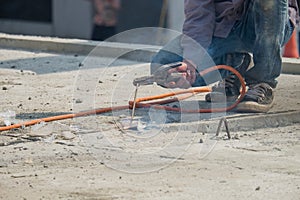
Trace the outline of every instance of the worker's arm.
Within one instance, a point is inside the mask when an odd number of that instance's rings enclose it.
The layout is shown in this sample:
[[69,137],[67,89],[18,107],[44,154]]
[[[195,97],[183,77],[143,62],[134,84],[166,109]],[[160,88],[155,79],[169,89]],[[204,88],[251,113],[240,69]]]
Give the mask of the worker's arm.
[[182,78],[176,82],[171,82],[166,84],[167,87],[174,88],[187,88],[191,87],[194,83],[196,79],[196,73],[198,73],[196,69],[196,64],[200,65],[199,64],[198,60],[201,60],[201,56],[207,56],[206,50],[209,46],[212,40],[215,24],[215,9],[214,0],[184,0],[185,21],[183,27],[183,34],[181,42],[181,45],[183,49],[183,58],[184,58],[182,66],[169,70],[171,74],[172,73],[178,72],[182,74]]
[[288,13],[292,22],[293,22],[294,26],[296,26],[299,22],[299,9],[296,1],[294,0],[289,0],[289,6]]
[[[183,27],[183,35],[181,43],[184,52],[183,54],[184,58],[188,60],[192,60],[199,55],[195,55],[199,51],[199,47],[207,49],[211,43],[213,35],[215,24],[215,7],[214,0],[185,0],[184,5],[185,19]],[[190,39],[196,40],[197,44],[196,44]]]

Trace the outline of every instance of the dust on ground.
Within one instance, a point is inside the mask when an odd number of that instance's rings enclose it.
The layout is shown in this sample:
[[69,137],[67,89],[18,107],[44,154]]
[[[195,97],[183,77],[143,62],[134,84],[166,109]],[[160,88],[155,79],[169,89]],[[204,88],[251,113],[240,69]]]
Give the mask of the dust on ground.
[[[238,131],[232,133],[233,139],[229,141],[223,131],[218,139],[211,133],[200,132],[181,129],[170,131],[161,130],[155,123],[145,128],[142,123],[136,130],[123,131],[117,123],[130,115],[129,111],[110,114],[100,115],[40,124],[23,129],[1,132],[0,140],[0,199],[7,199],[296,199],[300,197],[300,127],[298,123],[287,127],[267,128],[244,132]],[[108,58],[88,58],[78,55],[63,55],[41,52],[35,52],[1,49],[0,75],[1,112],[12,111],[16,113],[15,123],[32,119],[62,114],[67,114],[76,111],[127,104],[134,94],[134,86],[127,83],[135,77],[148,74],[147,64],[123,60],[112,60]],[[284,98],[285,104],[278,100],[272,113],[287,111],[286,103],[291,111],[299,109],[299,90],[292,88],[298,84],[298,77],[291,75],[283,75],[280,79],[280,83],[277,94],[287,94]],[[139,95],[160,94],[165,90],[156,86],[148,86],[140,91]],[[154,121],[164,114],[153,115]]]

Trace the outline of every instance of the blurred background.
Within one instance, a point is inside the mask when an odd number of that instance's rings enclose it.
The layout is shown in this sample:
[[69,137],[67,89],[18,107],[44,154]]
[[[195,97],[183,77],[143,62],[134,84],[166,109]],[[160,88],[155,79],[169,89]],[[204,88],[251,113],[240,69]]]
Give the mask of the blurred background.
[[[0,32],[16,34],[50,36],[68,38],[91,39],[94,24],[95,6],[93,0],[1,0],[0,7]],[[183,0],[120,0],[121,7],[118,11],[118,20],[116,26],[116,33],[135,28],[144,27],[162,27],[180,31],[184,19],[183,8]]]
[[[184,17],[183,0],[0,0],[0,32],[12,34],[58,37],[65,38],[73,38],[93,40],[105,40],[110,37],[109,41],[127,42],[149,44],[161,45],[165,43],[176,36],[177,32],[154,29],[144,32],[137,32],[136,35],[143,35],[142,38],[133,38],[130,31],[127,37],[122,39],[118,36],[111,38],[114,35],[123,32],[122,37],[125,37],[124,31],[144,27],[161,27],[181,32]],[[299,30],[295,30],[293,36],[290,41],[286,46],[284,50],[283,56],[288,57],[299,58]],[[159,37],[153,37],[154,34],[159,35]],[[153,41],[147,38],[155,38]]]

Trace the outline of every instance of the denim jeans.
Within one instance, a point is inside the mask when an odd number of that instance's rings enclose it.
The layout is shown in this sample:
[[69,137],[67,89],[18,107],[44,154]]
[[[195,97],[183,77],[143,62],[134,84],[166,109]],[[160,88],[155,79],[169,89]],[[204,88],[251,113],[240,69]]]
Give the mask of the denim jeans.
[[[273,87],[276,87],[277,83],[276,78],[281,74],[282,56],[282,48],[288,41],[294,30],[294,24],[289,20],[288,11],[288,0],[245,0],[245,13],[242,19],[235,24],[227,38],[213,37],[212,42],[207,51],[216,65],[221,64],[226,64],[224,60],[227,53],[253,53],[254,67],[247,71],[244,78],[248,85],[265,82],[269,84]],[[151,66],[151,72],[157,69],[160,65],[183,60],[183,51],[180,44],[181,36],[179,36],[168,44],[154,56]],[[199,86],[208,84],[213,81],[206,81],[209,80],[214,80],[209,78],[205,80],[199,76],[193,86]],[[223,78],[227,76],[228,72],[221,71],[220,73]],[[205,68],[210,67],[210,63],[206,61]],[[203,70],[198,68],[198,71]]]

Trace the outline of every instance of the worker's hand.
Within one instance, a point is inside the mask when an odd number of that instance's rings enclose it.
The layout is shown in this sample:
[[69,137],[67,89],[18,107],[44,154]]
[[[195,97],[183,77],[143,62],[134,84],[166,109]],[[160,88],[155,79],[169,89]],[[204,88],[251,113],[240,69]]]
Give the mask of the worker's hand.
[[191,62],[184,60],[186,61],[183,61],[181,66],[171,69],[167,72],[169,73],[167,74],[178,73],[181,75],[181,78],[175,82],[173,81],[165,84],[166,87],[169,88],[182,88],[186,89],[192,86],[196,79],[196,74],[197,72],[193,64],[191,64]]

